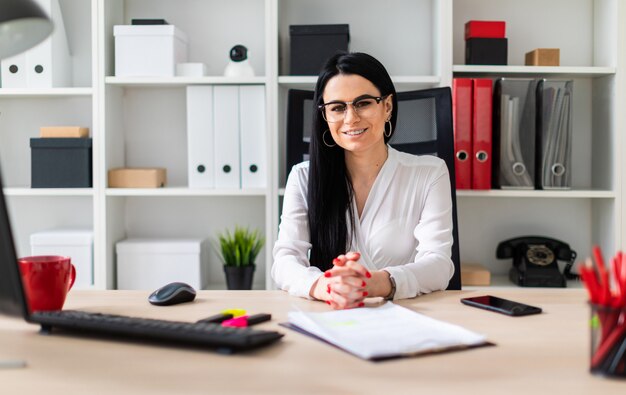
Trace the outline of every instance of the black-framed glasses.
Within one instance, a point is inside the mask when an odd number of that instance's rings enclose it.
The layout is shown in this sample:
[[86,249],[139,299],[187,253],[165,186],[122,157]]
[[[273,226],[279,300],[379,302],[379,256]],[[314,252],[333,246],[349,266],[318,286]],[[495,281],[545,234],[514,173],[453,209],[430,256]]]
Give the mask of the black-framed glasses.
[[376,113],[378,104],[389,95],[376,97],[369,95],[362,95],[350,102],[336,101],[332,101],[318,106],[325,121],[332,123],[344,121],[349,105],[351,105],[356,114],[361,118],[368,118],[373,117]]

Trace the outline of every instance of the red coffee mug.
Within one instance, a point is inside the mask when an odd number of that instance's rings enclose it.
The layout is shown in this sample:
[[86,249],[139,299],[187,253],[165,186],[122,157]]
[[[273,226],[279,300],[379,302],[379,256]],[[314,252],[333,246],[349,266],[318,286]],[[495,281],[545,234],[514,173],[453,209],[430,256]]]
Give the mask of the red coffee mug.
[[18,259],[25,292],[30,312],[46,310],[58,310],[62,309],[67,294],[74,284],[76,276],[76,271],[71,262],[71,258],[64,256],[31,256]]

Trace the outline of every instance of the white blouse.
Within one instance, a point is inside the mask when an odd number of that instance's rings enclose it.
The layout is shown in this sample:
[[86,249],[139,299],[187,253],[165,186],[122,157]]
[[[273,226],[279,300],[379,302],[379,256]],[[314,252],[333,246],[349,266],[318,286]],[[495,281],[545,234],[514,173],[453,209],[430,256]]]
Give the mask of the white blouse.
[[[454,266],[451,260],[452,234],[452,205],[448,170],[443,160],[433,156],[417,156],[400,152],[388,146],[388,156],[375,181],[367,198],[360,218],[356,218],[351,250],[360,252],[361,256],[359,263],[371,270],[385,269],[394,277],[396,284],[395,299],[410,298],[425,293],[445,289],[454,272]],[[277,286],[293,295],[309,298],[309,292],[313,284],[322,273],[320,269],[310,265],[308,255],[311,247],[307,213],[308,162],[303,162],[293,167],[287,182],[278,238],[273,250],[274,261],[271,274]],[[358,216],[355,205],[353,212]]]

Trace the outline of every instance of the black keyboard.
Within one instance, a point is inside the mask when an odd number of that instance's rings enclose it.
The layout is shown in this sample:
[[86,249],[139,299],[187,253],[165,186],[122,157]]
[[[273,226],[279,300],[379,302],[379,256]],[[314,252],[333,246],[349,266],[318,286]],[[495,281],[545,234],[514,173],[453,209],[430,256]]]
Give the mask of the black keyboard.
[[30,322],[41,324],[43,332],[49,332],[55,328],[92,334],[109,335],[161,342],[169,342],[214,348],[218,351],[227,353],[235,351],[251,349],[270,344],[284,336],[278,332],[246,328],[224,327],[219,324],[211,323],[193,323],[151,319],[68,310],[60,311],[42,311],[31,313]]

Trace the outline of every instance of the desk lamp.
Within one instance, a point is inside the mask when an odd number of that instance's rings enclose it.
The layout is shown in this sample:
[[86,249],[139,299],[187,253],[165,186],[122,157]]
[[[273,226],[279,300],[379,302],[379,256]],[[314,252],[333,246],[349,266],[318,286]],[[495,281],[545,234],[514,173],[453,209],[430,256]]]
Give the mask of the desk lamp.
[[53,23],[39,5],[31,0],[0,0],[0,59],[4,59],[20,53],[36,45],[41,42],[49,36],[53,29]]
[[[39,6],[31,0],[0,0],[0,59],[4,59],[18,54],[38,44],[48,37],[53,29],[53,23]],[[7,368],[23,367],[26,362],[20,361],[0,360],[0,369]]]

